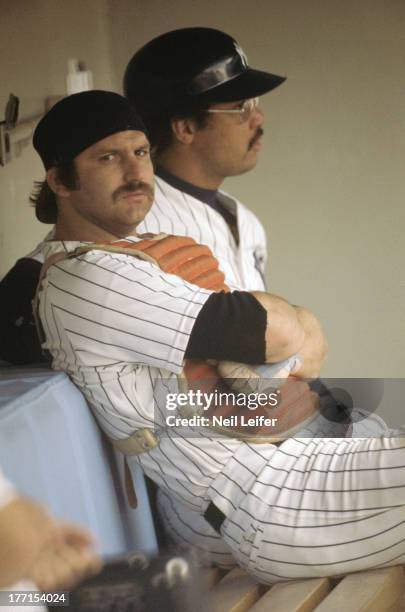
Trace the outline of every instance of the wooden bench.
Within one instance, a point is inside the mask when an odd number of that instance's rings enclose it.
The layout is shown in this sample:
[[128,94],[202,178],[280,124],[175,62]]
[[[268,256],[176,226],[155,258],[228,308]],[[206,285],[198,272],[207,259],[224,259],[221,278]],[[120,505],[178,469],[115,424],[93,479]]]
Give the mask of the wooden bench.
[[204,570],[203,577],[207,592],[204,603],[205,612],[300,612],[368,612],[405,612],[405,581],[404,570],[402,565],[390,568],[366,571],[348,575],[341,579],[319,578],[280,583],[270,587],[258,584],[253,578],[240,569],[235,569],[224,575],[217,569]]

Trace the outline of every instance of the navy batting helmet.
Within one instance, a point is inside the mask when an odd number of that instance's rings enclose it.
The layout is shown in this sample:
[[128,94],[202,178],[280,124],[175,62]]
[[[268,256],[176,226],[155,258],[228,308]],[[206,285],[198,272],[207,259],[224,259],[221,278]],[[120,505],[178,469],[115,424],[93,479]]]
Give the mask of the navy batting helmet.
[[286,78],[250,68],[245,54],[234,39],[225,33],[215,29],[198,27],[193,27],[171,31],[159,36],[148,43],[135,53],[127,66],[124,77],[124,93],[135,105],[141,115],[155,115],[163,111],[170,111],[194,101],[209,104],[247,99],[259,96],[273,89],[282,83]]

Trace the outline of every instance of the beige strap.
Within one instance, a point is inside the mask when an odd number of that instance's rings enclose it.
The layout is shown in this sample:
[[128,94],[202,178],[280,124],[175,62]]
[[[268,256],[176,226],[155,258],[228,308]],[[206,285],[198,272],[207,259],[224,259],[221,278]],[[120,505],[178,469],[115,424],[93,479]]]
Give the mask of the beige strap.
[[130,507],[134,509],[138,507],[138,501],[133,480],[131,472],[127,462],[127,458],[124,454],[123,460],[124,458],[124,481],[125,491],[127,496],[127,500]]
[[109,438],[114,447],[127,456],[135,456],[151,450],[159,444],[159,437],[150,429],[144,428],[137,430],[132,434],[126,438],[120,439],[113,439]]

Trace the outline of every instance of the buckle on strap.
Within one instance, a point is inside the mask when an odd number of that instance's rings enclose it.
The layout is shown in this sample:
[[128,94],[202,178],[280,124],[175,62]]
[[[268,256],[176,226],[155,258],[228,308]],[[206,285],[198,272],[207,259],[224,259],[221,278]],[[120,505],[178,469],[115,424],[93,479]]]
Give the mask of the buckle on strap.
[[110,439],[113,446],[127,456],[135,456],[151,450],[159,444],[159,437],[150,429],[145,428],[134,431],[135,432],[126,438],[115,440]]

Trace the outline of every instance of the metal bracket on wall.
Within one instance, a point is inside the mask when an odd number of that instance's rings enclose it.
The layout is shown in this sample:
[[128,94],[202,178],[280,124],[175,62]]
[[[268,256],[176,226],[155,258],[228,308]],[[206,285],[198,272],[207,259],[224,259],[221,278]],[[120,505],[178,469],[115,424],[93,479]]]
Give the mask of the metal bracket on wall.
[[11,93],[5,108],[5,117],[4,121],[0,122],[0,164],[4,166],[11,158],[11,146],[9,133],[15,126],[18,118],[19,98],[15,96]]
[[5,112],[5,120],[0,122],[0,165],[4,166],[14,158],[19,155],[22,149],[26,146],[31,143],[31,138],[35,127],[42,115],[38,115],[17,124],[19,104],[19,98],[10,93]]
[[8,133],[5,126],[5,122],[4,121],[0,123],[0,163],[3,167],[10,159],[10,147]]

